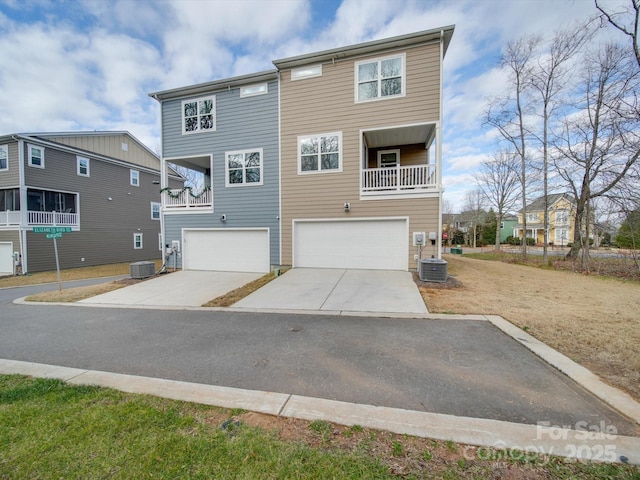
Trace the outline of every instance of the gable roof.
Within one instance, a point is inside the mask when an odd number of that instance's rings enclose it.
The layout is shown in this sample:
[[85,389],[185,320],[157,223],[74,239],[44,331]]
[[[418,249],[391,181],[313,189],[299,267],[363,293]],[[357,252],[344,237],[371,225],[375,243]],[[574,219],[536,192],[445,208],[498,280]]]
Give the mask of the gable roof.
[[[559,200],[564,199],[573,204],[576,204],[575,198],[571,195],[565,192],[566,193],[551,194],[547,196],[548,200],[547,205],[550,207],[559,201]],[[529,204],[527,206],[527,212],[544,211],[545,207],[545,197],[541,196]],[[521,213],[524,210],[522,209],[518,211]]]
[[444,27],[407,34],[384,39],[371,41],[337,48],[290,57],[273,61],[273,64],[280,70],[291,68],[312,63],[319,63],[337,60],[355,56],[359,56],[390,49],[399,48],[443,40],[443,57],[446,52],[455,28],[454,24]]

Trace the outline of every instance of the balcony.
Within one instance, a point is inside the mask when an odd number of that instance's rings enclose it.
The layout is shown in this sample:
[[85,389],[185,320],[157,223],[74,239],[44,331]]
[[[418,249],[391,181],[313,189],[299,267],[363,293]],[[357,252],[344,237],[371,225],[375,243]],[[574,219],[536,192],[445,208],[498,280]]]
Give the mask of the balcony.
[[431,190],[436,189],[437,185],[436,174],[436,166],[432,164],[427,164],[423,165],[401,166],[376,168],[369,168],[362,170],[362,180],[361,189],[362,195],[397,194],[420,193]]
[[198,190],[187,188],[182,189],[171,189],[163,191],[163,205],[166,210],[182,210],[187,209],[192,210],[212,207],[212,192],[210,188],[206,188]]
[[[62,226],[79,227],[79,217],[78,213],[66,212],[27,211],[27,226]],[[0,226],[17,226],[21,225],[21,211],[0,211]]]

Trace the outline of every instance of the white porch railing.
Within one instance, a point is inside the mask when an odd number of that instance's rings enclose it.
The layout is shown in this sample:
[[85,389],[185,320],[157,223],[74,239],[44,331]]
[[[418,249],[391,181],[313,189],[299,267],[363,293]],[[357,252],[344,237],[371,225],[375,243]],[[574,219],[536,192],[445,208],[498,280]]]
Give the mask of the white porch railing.
[[[77,213],[57,212],[28,211],[28,217],[27,221],[28,225],[64,226],[79,226],[79,218]],[[13,226],[21,224],[21,211],[0,211],[0,226]]]
[[79,226],[79,217],[77,213],[59,212],[28,211],[28,224],[31,225],[65,226]]
[[175,189],[164,193],[164,207],[168,209],[199,208],[212,206],[212,191],[209,189],[199,192],[179,189]]
[[21,217],[20,211],[0,211],[0,226],[6,226],[19,225]]
[[366,169],[362,171],[362,193],[415,193],[416,190],[421,190],[430,189],[436,187],[436,165],[416,165],[414,166],[406,166]]

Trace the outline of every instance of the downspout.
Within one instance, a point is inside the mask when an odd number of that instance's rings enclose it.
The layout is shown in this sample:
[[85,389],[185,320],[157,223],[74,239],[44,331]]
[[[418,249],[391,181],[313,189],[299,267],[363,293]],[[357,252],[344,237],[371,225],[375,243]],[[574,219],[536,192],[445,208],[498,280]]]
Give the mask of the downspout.
[[26,274],[28,272],[27,237],[26,233],[28,224],[27,197],[27,191],[25,183],[24,158],[24,140],[18,137],[12,137],[18,141],[18,157],[19,179],[20,214],[20,220],[18,228],[18,232],[21,256],[22,274]]
[[278,223],[279,243],[279,265],[283,266],[282,249],[282,146],[281,123],[281,73],[279,69],[277,71],[278,93],[278,215],[277,219]]
[[444,31],[441,30],[440,35],[440,39],[439,92],[439,120],[436,129],[436,138],[437,142],[436,149],[437,181],[439,191],[438,204],[438,239],[437,237],[438,253],[437,258],[442,260],[442,206],[444,190],[442,186],[442,171],[443,167],[442,162],[442,122],[443,100],[442,96],[443,86],[443,72],[444,50]]

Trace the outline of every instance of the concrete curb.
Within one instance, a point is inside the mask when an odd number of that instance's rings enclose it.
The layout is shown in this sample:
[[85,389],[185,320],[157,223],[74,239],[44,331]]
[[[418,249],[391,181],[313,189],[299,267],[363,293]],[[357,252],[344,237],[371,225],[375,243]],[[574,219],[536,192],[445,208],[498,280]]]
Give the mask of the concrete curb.
[[469,459],[504,458],[508,453],[497,453],[487,448],[495,448],[501,451],[514,449],[525,453],[510,452],[511,457],[542,461],[537,455],[548,454],[580,459],[613,462],[620,462],[625,456],[628,463],[640,465],[640,438],[614,435],[606,432],[596,433],[550,426],[538,426],[406,410],[394,408],[358,404],[272,392],[255,391],[96,371],[27,362],[0,359],[0,373],[28,375],[36,377],[60,379],[71,384],[94,385],[112,388],[131,393],[152,395],[171,399],[218,406],[226,408],[240,408],[272,415],[311,420],[325,420],[345,425],[355,425],[415,436],[452,441],[476,447],[465,447],[463,454]]
[[560,371],[618,411],[640,424],[640,404],[629,395],[605,383],[597,376],[589,370],[570,359],[501,317],[494,315],[487,315],[486,319],[499,329],[524,346],[546,362]]

